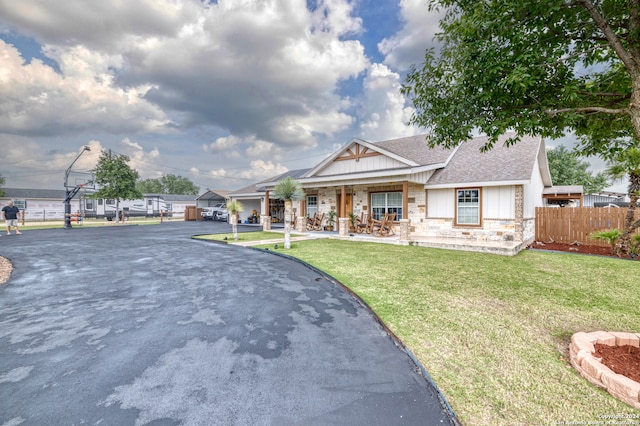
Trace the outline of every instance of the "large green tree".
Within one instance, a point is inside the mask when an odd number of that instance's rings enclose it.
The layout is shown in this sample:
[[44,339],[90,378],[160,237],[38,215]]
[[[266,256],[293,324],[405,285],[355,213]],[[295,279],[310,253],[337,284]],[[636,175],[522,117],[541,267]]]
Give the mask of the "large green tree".
[[[5,182],[5,178],[0,174],[0,186],[4,186]],[[4,196],[4,192],[0,187],[0,196]]]
[[[121,200],[129,200],[138,199],[143,197],[142,193],[136,188],[136,182],[139,175],[137,171],[133,169],[128,165],[129,157],[124,155],[114,155],[109,151],[102,151],[98,162],[96,166],[92,171],[95,175],[95,180],[96,186],[100,189],[93,195],[97,198],[107,198],[116,200],[116,209],[119,213],[119,205]],[[116,223],[118,220],[118,214],[116,214]]]
[[160,178],[152,179],[152,178],[141,180],[137,183],[137,188],[144,193],[167,194],[196,195],[199,193],[199,187],[187,178],[179,175],[167,174],[169,175],[164,175]]
[[[578,151],[585,155],[599,155],[606,159],[631,146],[637,146],[640,139],[640,0],[541,0],[533,1],[511,0],[428,0],[429,8],[443,12],[438,50],[428,49],[423,66],[410,70],[402,92],[411,99],[416,111],[410,123],[428,128],[432,133],[430,141],[433,145],[454,146],[470,138],[476,130],[490,136],[486,149],[491,148],[498,136],[511,129],[518,133],[556,138],[571,129],[579,139]],[[517,136],[508,143],[518,143]]]
[[585,194],[593,194],[601,191],[609,185],[607,177],[602,173],[594,174],[588,170],[590,163],[580,160],[576,155],[563,146],[559,146],[554,149],[547,150],[547,155],[552,181],[554,185],[582,185]]
[[155,194],[162,194],[164,189],[159,179],[148,178],[148,179],[139,180],[136,184],[136,188],[142,193]]
[[632,148],[619,152],[609,162],[606,173],[614,179],[621,179],[628,176],[628,195],[630,199],[630,203],[625,220],[625,228],[622,234],[616,243],[614,251],[619,254],[629,254],[631,247],[631,236],[640,226],[640,219],[635,221],[635,212],[637,208],[640,197],[640,149],[636,148]]

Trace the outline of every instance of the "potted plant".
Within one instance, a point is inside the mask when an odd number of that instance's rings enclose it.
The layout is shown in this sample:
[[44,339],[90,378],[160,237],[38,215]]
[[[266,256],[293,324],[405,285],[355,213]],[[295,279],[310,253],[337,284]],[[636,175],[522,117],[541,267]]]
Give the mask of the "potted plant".
[[337,213],[333,210],[332,210],[328,212],[327,217],[327,226],[324,228],[328,231],[333,231],[336,219],[336,217]]
[[358,219],[358,216],[353,213],[349,213],[348,216],[349,216],[350,232],[355,232],[356,228],[356,223]]

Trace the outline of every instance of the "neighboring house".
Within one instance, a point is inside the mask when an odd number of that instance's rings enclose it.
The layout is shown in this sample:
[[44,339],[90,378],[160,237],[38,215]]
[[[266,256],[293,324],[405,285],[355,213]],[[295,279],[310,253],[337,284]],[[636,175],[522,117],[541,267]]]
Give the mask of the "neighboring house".
[[[13,200],[15,205],[24,211],[24,220],[59,220],[64,219],[64,201],[66,194],[66,190],[25,189],[18,188],[3,188],[4,196],[0,197],[0,208],[6,206],[9,200]],[[75,212],[81,210],[80,195],[71,200],[71,212]]]
[[[405,226],[404,240],[408,243],[431,239],[444,239],[492,245],[503,242],[516,252],[534,241],[535,207],[544,206],[543,191],[552,186],[543,139],[524,136],[518,143],[510,147],[504,145],[507,135],[501,137],[491,150],[484,152],[479,150],[487,141],[487,137],[478,137],[451,149],[439,147],[429,148],[424,135],[374,142],[355,139],[312,168],[296,172],[306,194],[306,200],[293,204],[299,216],[336,211],[339,218],[347,218],[350,213],[360,216],[363,211],[378,219],[385,213],[395,212],[399,227]],[[269,193],[283,176],[279,176],[258,185],[264,188],[264,198],[269,201]],[[270,217],[262,201],[262,215]],[[341,235],[349,235],[343,227]],[[257,185],[254,193],[261,193]]]
[[598,193],[585,195],[584,199],[585,199],[584,203],[585,207],[611,207],[615,208],[622,207],[629,207],[629,199],[626,193],[622,193],[606,191],[603,191]]
[[[23,211],[25,220],[63,220],[65,212],[64,208],[65,190],[22,189],[18,188],[3,188],[4,196],[0,198],[0,208],[6,205],[10,199]],[[141,205],[144,211],[136,215],[143,216],[157,216],[161,213],[171,212],[173,217],[182,217],[187,206],[195,206],[195,201],[193,195],[157,194],[144,194],[144,199],[121,201],[120,208],[131,209]],[[83,189],[70,201],[72,213],[80,212],[86,217],[94,217],[103,218],[111,213],[115,215],[115,200],[90,198],[92,191]]]

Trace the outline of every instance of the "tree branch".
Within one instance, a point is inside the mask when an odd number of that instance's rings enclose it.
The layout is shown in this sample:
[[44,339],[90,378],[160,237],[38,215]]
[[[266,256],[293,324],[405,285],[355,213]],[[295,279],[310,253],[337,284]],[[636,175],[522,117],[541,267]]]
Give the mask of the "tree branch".
[[625,49],[620,40],[611,27],[601,14],[599,12],[591,0],[576,0],[574,3],[582,6],[589,12],[597,27],[601,30],[616,53],[621,60],[629,70],[636,70],[638,73],[638,65],[632,56]]
[[594,113],[617,114],[627,114],[630,112],[626,109],[617,109],[598,107],[585,107],[581,108],[565,108],[556,110],[552,110],[546,111],[546,114],[550,116],[555,116],[560,114],[572,112],[579,113]]
[[[630,7],[629,28],[628,30],[631,37],[629,37],[630,43],[630,47],[629,48],[634,55],[636,59],[640,56],[640,44],[638,41],[637,37],[640,32],[640,0],[630,0],[629,3]],[[640,63],[638,66],[640,67]]]

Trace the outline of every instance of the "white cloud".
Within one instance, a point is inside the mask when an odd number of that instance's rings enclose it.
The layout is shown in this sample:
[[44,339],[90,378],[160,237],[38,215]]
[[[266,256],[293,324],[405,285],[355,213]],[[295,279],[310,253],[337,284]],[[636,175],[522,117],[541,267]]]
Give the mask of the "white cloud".
[[439,21],[442,15],[429,10],[427,3],[423,0],[402,0],[400,4],[402,20],[404,24],[401,30],[393,36],[382,40],[378,45],[378,49],[385,57],[384,63],[395,69],[402,70],[408,70],[413,64],[418,66],[424,62],[424,55],[427,48],[436,46],[434,38],[439,29]]
[[182,128],[206,124],[218,127],[236,135],[251,134],[280,146],[315,147],[318,135],[329,136],[347,128],[354,120],[342,110],[344,104],[337,92],[339,82],[359,75],[369,65],[362,44],[349,38],[362,32],[362,20],[352,15],[353,4],[346,0],[320,0],[314,11],[308,11],[305,0],[264,1],[260,0],[223,0],[207,4],[197,0],[133,0],[115,3],[88,4],[83,0],[67,0],[62,8],[58,3],[40,2],[16,6],[14,2],[0,0],[0,20],[42,42],[44,54],[59,64],[60,74],[36,60],[27,66],[13,49],[11,59],[11,89],[4,106],[8,113],[0,126],[16,133],[66,133],[99,129],[113,133],[163,132],[174,125],[170,117]]
[[272,158],[277,159],[283,157],[283,151],[273,143],[261,140],[253,140],[249,147],[245,151],[247,156],[253,158]]
[[30,135],[64,135],[90,129],[94,132],[136,132],[149,131],[164,132],[168,121],[162,110],[142,99],[151,87],[147,84],[124,89],[115,86],[111,75],[104,71],[115,62],[110,58],[97,53],[90,52],[80,47],[64,51],[57,58],[62,69],[72,70],[67,76],[59,74],[51,67],[36,59],[27,65],[15,47],[0,40],[0,99],[0,128],[3,132]]
[[144,179],[149,178],[157,178],[165,174],[162,171],[158,170],[158,166],[154,163],[160,156],[159,150],[155,147],[147,151],[138,143],[128,138],[125,138],[120,141],[119,146],[123,153],[129,157],[128,165],[139,173],[140,177]]
[[242,141],[241,139],[235,136],[231,135],[230,136],[217,138],[214,142],[206,146],[205,151],[209,151],[216,152],[228,150],[232,149],[238,146]]
[[376,141],[414,135],[421,132],[417,129],[406,125],[414,110],[409,107],[405,107],[405,98],[400,92],[401,84],[399,75],[382,64],[373,64],[369,69],[364,81],[364,98],[361,110],[360,136],[367,140]]
[[225,169],[221,168],[222,169],[213,170],[209,171],[208,174],[210,177],[215,178],[217,178],[215,179],[225,177],[227,176],[227,172]]
[[287,172],[288,168],[279,164],[275,164],[270,161],[256,160],[251,162],[251,169],[246,171],[241,172],[239,175],[241,178],[253,180],[261,180],[281,174]]

